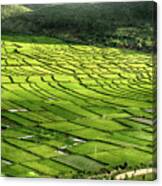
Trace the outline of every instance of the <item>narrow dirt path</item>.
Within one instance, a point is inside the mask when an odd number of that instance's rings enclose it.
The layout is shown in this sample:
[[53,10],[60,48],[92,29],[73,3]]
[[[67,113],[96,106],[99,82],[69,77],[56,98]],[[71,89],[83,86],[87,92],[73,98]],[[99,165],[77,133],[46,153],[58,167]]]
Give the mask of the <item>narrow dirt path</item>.
[[130,171],[119,174],[115,176],[115,180],[124,180],[127,176],[127,178],[131,178],[133,176],[139,176],[147,174],[152,173],[156,171],[154,168],[148,168],[146,169],[139,169],[134,171]]

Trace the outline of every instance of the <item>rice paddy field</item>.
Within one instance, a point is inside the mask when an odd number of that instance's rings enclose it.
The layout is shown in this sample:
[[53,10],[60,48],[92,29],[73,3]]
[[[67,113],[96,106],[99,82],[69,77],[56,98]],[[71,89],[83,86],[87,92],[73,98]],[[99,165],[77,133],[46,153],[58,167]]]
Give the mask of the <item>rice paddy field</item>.
[[[154,168],[154,157],[153,155],[156,150],[154,147],[154,119],[155,117],[153,104],[154,100],[154,78],[152,54],[132,50],[104,47],[98,47],[93,45],[69,44],[65,42],[54,38],[40,36],[3,36],[2,39],[2,148],[2,173],[4,176],[19,177],[31,177],[76,178],[103,179],[113,179],[118,173],[145,168]],[[150,180],[154,179],[154,172],[145,176],[145,178],[139,176],[136,178]]]

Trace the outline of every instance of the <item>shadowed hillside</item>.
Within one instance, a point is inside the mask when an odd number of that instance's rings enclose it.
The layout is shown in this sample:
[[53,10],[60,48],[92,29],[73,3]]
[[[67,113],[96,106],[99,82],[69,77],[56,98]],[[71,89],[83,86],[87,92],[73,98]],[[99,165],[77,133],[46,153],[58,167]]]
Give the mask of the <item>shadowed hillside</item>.
[[31,11],[32,10],[22,5],[3,5],[1,9],[1,14],[2,22],[9,18],[13,18],[14,17],[19,16],[27,12]]
[[[151,2],[117,3],[103,3],[71,4],[47,5],[23,5],[27,8],[32,10],[32,11],[13,17],[6,17],[2,22],[2,33],[12,33],[44,35],[57,37],[64,40],[68,42],[90,44],[97,44],[107,46],[132,48],[136,49],[151,50],[153,43],[153,14],[154,2],[150,1]],[[2,18],[6,7],[2,7],[3,11],[2,12]],[[15,9],[15,6],[9,7]]]

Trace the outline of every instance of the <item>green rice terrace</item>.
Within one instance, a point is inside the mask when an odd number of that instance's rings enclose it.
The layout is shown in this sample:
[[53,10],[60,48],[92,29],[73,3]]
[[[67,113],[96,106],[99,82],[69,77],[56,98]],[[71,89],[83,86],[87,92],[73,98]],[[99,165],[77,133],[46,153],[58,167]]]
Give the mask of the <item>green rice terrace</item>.
[[[154,150],[153,133],[154,131],[153,84],[154,79],[152,67],[154,66],[151,53],[142,52],[133,50],[105,47],[98,47],[94,45],[74,44],[70,44],[61,40],[53,38],[41,36],[7,36],[3,35],[2,38],[2,174],[6,176],[17,177],[43,177],[66,178],[110,179],[114,179],[119,174],[129,171],[141,169],[149,169],[154,167],[153,154]],[[154,172],[146,174],[138,175],[137,179],[143,179],[143,175],[149,180],[153,179]]]

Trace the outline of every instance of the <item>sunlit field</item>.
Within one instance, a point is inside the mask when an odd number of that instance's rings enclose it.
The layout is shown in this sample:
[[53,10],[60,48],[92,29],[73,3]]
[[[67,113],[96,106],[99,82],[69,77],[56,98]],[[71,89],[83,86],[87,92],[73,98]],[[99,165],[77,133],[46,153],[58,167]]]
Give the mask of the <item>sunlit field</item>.
[[[141,169],[149,169],[154,167],[153,154],[154,150],[153,146],[154,118],[153,98],[154,66],[151,53],[132,50],[107,47],[101,47],[93,45],[75,44],[64,42],[63,40],[41,36],[7,36],[3,35],[2,40],[2,153],[2,172],[4,176],[29,177],[81,178],[98,179],[115,179],[118,174],[129,171]],[[140,176],[131,179],[145,179],[150,180],[154,179],[154,171],[147,175],[147,171]]]

